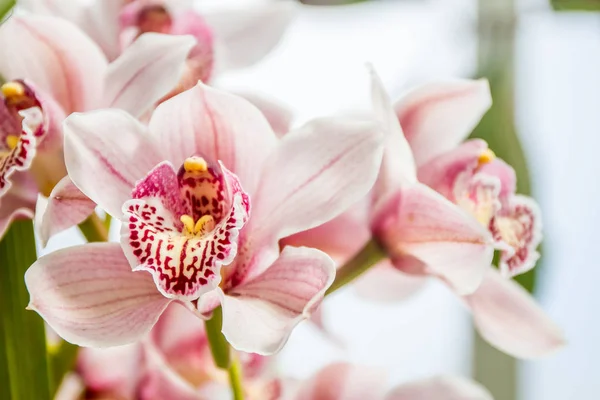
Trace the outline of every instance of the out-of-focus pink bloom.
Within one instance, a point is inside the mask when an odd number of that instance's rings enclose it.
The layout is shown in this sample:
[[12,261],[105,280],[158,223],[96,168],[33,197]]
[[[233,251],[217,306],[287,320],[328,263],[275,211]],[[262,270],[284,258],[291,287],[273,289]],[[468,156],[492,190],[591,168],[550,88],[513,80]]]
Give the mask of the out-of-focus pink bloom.
[[216,70],[223,70],[244,67],[256,62],[269,52],[277,43],[295,14],[296,4],[290,0],[263,0],[241,7],[207,7],[201,2],[195,3],[188,0],[100,0],[71,2],[66,8],[61,0],[23,0],[25,7],[37,13],[47,13],[69,19],[78,25],[99,44],[109,59],[114,59],[139,35],[148,32],[152,32],[176,35],[192,35],[197,41],[189,55],[186,72],[178,90],[185,90],[195,85],[198,80],[208,82]]
[[65,123],[65,158],[70,177],[82,192],[122,223],[121,244],[91,244],[65,249],[40,258],[25,275],[31,298],[31,304],[64,339],[85,346],[109,346],[133,342],[150,329],[169,303],[176,300],[201,314],[209,313],[220,304],[223,309],[223,333],[235,349],[267,355],[281,349],[294,326],[310,315],[333,280],[335,266],[329,256],[315,249],[287,247],[280,252],[279,239],[330,221],[367,193],[377,176],[383,150],[383,134],[378,122],[346,118],[315,119],[279,140],[260,111],[245,100],[198,83],[195,87],[157,106],[147,127],[120,110],[105,110],[70,116]]
[[[378,78],[373,79],[375,108],[381,119],[388,122],[390,136],[380,176],[368,202],[357,205],[362,211],[356,210],[320,227],[283,241],[297,245],[308,243],[325,251],[330,251],[342,262],[359,250],[372,234],[365,228],[371,220],[371,231],[391,254],[390,258],[368,272],[357,283],[358,292],[379,300],[400,300],[414,293],[425,281],[425,275],[438,276],[465,299],[465,303],[471,308],[479,332],[492,344],[511,355],[525,358],[542,356],[562,346],[564,342],[562,333],[528,294],[513,281],[501,278],[498,272],[490,267],[492,246],[503,251],[500,266],[503,276],[508,277],[532,268],[538,256],[535,250],[541,239],[539,213],[533,200],[515,194],[515,177],[513,169],[496,158],[483,141],[473,140],[460,144],[492,103],[487,82],[466,80],[427,85],[409,93],[392,107]],[[460,272],[474,272],[470,294],[460,289],[452,279],[442,273],[443,268]],[[339,241],[348,232],[355,232],[355,240]],[[451,241],[427,242],[438,237],[448,237]],[[306,240],[311,236],[320,238],[322,245]],[[441,268],[431,269],[431,261],[440,263]],[[425,253],[410,252],[413,246]],[[421,183],[417,185],[413,170]],[[475,232],[479,232],[479,241],[475,240]],[[458,245],[452,241],[465,241]]]
[[386,376],[376,369],[356,366],[345,363],[334,363],[324,368],[309,380],[298,384],[299,389],[294,393],[286,393],[285,400],[359,400],[363,399],[376,400],[493,400],[491,394],[479,384],[464,378],[449,376],[440,376],[407,383],[386,391]]
[[[77,371],[87,394],[95,398],[113,398],[125,400],[141,399],[145,400],[174,399],[180,400],[184,399],[211,400],[231,398],[227,372],[217,368],[214,364],[202,321],[181,306],[173,304],[162,315],[148,336],[141,341],[129,345],[105,349],[85,348],[81,350],[77,365]],[[255,354],[237,353],[244,376],[244,387],[246,391],[246,398],[250,400],[277,400],[281,391],[281,382],[276,378],[271,370],[268,358]]]
[[[151,34],[142,36],[115,61],[109,65],[97,45],[70,22],[56,18],[30,15],[12,17],[0,27],[0,45],[9,56],[0,59],[0,75],[8,81],[2,85],[0,97],[0,227],[0,236],[14,217],[31,217],[38,193],[56,199],[71,195],[72,189],[66,181],[54,188],[66,174],[63,156],[63,141],[61,125],[66,115],[76,111],[85,111],[102,106],[120,107],[139,117],[169,91],[182,73],[186,56],[193,45],[193,38]],[[85,199],[81,204],[87,206],[88,213],[74,222],[70,213],[49,213],[50,219],[40,226],[44,243],[53,232],[61,229],[60,220],[69,219],[70,224],[81,222],[95,206]],[[147,88],[147,80],[154,82],[152,88]]]

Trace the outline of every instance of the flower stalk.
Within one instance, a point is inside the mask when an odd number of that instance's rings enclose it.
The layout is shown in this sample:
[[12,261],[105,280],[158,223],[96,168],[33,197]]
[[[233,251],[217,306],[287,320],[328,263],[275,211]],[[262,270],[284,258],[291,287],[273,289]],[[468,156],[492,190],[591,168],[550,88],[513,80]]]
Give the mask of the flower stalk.
[[228,370],[229,379],[232,392],[234,400],[244,400],[244,394],[242,380],[242,375],[241,366],[238,358],[233,356],[233,360],[231,360]]
[[42,319],[34,313],[26,310],[29,298],[23,277],[28,267],[36,261],[36,248],[32,221],[15,221],[0,242],[0,317],[4,349],[0,353],[0,362],[5,364],[0,370],[4,375],[8,375],[10,388],[10,398],[19,399],[37,399],[42,400],[51,398],[48,374],[49,368],[46,353],[46,341],[44,324]]
[[377,241],[372,238],[355,256],[340,268],[337,271],[335,279],[333,283],[328,289],[325,294],[327,296],[356,279],[357,278],[373,266],[387,257],[386,251],[383,248]]
[[84,236],[88,242],[104,242],[108,241],[108,227],[102,219],[95,213],[94,213],[84,221],[78,225],[79,229]]

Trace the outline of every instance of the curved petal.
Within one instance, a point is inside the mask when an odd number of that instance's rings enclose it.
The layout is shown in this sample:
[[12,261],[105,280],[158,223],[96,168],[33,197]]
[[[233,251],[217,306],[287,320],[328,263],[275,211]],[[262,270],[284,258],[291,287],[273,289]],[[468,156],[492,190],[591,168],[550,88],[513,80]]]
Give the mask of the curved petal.
[[98,243],[71,247],[51,253],[37,260],[25,274],[25,280],[31,299],[28,308],[37,311],[56,332],[67,341],[81,346],[92,347],[105,347],[122,345],[136,341],[150,330],[170,301],[159,293],[149,274],[132,272],[130,266],[117,243]]
[[68,176],[65,176],[54,188],[47,200],[40,196],[36,208],[36,229],[43,247],[46,246],[49,239],[56,234],[82,222],[94,212],[96,204],[86,196],[76,187]]
[[224,165],[239,177],[246,191],[252,195],[257,184],[263,162],[277,143],[276,137],[264,116],[257,109],[244,99],[199,83],[195,87],[176,96],[159,105],[153,114],[150,123],[150,130],[157,139],[160,147],[174,165],[181,165],[186,158],[195,155],[202,156],[210,162],[222,161]]
[[213,31],[218,47],[217,67],[222,70],[246,67],[257,62],[275,47],[295,15],[297,6],[293,1],[278,1],[276,2],[268,2],[238,9],[203,13],[204,18]]
[[294,400],[359,400],[368,399],[377,400],[383,397],[387,378],[385,373],[376,368],[370,368],[362,366],[355,366],[347,363],[339,362],[328,365],[315,374],[312,378],[302,384],[300,390],[294,398]]
[[64,123],[65,143],[65,161],[69,175],[77,187],[88,197],[113,216],[120,217],[122,204],[130,198],[136,182],[143,177],[162,160],[154,143],[147,135],[145,126],[122,110],[100,110],[82,114],[77,113],[68,117]]
[[137,382],[139,378],[143,360],[142,348],[141,343],[138,342],[127,345],[101,349],[91,348],[83,348],[79,351],[77,361],[77,371],[84,381],[88,390],[105,395],[110,395],[121,398],[133,398]]
[[405,301],[420,291],[428,282],[428,277],[417,276],[405,273],[395,268],[388,259],[379,263],[374,267],[369,270],[353,283],[354,288],[360,296],[369,300],[384,302],[390,302]]
[[278,352],[286,342],[294,327],[303,320],[307,319],[323,298],[325,290],[332,284],[335,273],[334,263],[328,255],[315,249],[286,247],[276,261],[264,272],[254,279],[227,292],[222,301],[223,313],[223,333],[232,346],[241,351],[268,355]]
[[480,334],[493,345],[504,352],[519,358],[535,358],[549,354],[564,346],[565,340],[561,331],[534,300],[531,295],[515,282],[504,278],[494,269],[490,269],[478,290],[465,298],[472,311],[475,323]]
[[399,386],[391,391],[385,398],[385,400],[493,400],[492,395],[482,386],[478,383],[462,377],[454,376],[440,376],[407,383]]
[[452,149],[468,136],[491,105],[491,94],[487,80],[457,80],[451,81],[427,84],[410,92],[395,105],[396,112],[405,135],[412,149],[418,167],[430,160],[435,156]]
[[439,194],[426,186],[419,184],[401,189],[395,196],[376,212],[372,226],[373,232],[386,247],[392,259],[411,256],[424,263],[429,273],[443,278],[457,291],[462,294],[469,294],[476,290],[492,260],[493,254],[493,241],[489,232],[473,218]]
[[184,70],[187,55],[195,43],[192,36],[178,36],[153,33],[147,33],[142,35],[113,62],[108,67],[103,105],[109,108],[120,108],[126,110],[135,117],[139,117],[175,87]]
[[277,148],[265,165],[259,189],[253,200],[253,214],[249,223],[253,240],[258,243],[264,240],[276,240],[320,225],[338,216],[367,194],[376,179],[380,167],[383,150],[383,136],[380,127],[371,121],[345,118],[321,118],[313,121],[282,138]]
[[373,191],[373,200],[375,204],[391,195],[402,185],[407,185],[417,183],[417,173],[412,151],[405,137],[388,95],[385,90],[379,77],[371,65],[369,67],[371,78],[371,86],[373,107],[376,118],[381,122],[385,132],[385,150],[379,175]]
[[53,96],[61,105],[67,114],[77,111],[85,111],[96,107],[101,95],[107,64],[106,59],[96,44],[73,24],[63,19],[45,16],[28,15],[26,16],[13,16],[0,28],[0,46],[6,54],[12,55],[0,58],[0,75],[9,80],[26,78],[35,83],[39,88]]

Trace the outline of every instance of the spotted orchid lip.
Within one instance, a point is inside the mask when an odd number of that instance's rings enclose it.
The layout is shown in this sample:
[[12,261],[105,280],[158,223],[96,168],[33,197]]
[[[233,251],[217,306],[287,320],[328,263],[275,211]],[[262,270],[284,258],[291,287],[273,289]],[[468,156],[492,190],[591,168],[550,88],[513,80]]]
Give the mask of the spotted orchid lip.
[[167,297],[190,301],[217,287],[221,281],[220,266],[230,264],[237,252],[238,233],[248,219],[250,210],[249,197],[243,190],[236,176],[220,164],[209,164],[203,157],[189,157],[184,162],[177,173],[169,162],[160,163],[143,179],[137,183],[132,193],[132,198],[123,205],[122,245],[133,269],[151,272],[159,290]]

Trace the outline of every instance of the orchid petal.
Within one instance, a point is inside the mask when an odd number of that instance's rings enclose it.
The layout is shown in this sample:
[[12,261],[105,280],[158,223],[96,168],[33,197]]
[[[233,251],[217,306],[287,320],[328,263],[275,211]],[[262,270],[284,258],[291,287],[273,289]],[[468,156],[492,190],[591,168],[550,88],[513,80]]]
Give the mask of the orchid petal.
[[454,289],[463,294],[471,293],[477,289],[493,256],[492,239],[490,233],[471,216],[425,185],[418,184],[401,190],[375,213],[372,228],[374,233],[386,247],[392,259],[398,257],[411,256],[424,263],[429,272],[446,280]]
[[89,110],[96,107],[102,92],[103,81],[107,66],[107,61],[98,46],[72,23],[55,17],[30,15],[26,17],[14,16],[4,23],[0,30],[0,46],[6,54],[12,55],[0,58],[0,75],[7,80],[19,79],[24,77],[31,80],[42,90],[50,94],[59,102],[66,113]]
[[260,176],[263,162],[277,143],[276,137],[264,116],[257,109],[244,99],[199,83],[195,87],[164,102],[154,111],[150,124],[150,130],[158,139],[159,146],[174,165],[180,165],[184,160],[192,155],[199,155],[212,162],[220,161],[239,177],[246,191],[252,195]]
[[47,200],[41,196],[39,197],[36,209],[36,229],[42,244],[45,247],[49,239],[56,234],[82,222],[94,212],[96,204],[86,196],[76,187],[68,176],[65,176],[54,188]]
[[491,105],[491,96],[488,82],[484,80],[457,80],[445,82],[435,83],[425,85],[412,91],[394,106],[405,135],[412,149],[417,165],[421,165],[438,155],[452,149],[464,139],[473,129]]
[[293,328],[302,321],[307,319],[323,298],[325,290],[332,284],[335,273],[334,263],[325,253],[309,248],[295,248],[287,246],[282,252],[280,256],[267,270],[257,277],[227,292],[222,301],[223,311],[223,333],[229,342],[238,350],[266,355],[278,352],[286,342]]
[[383,150],[382,133],[378,126],[370,121],[353,120],[346,118],[321,118],[313,121],[282,138],[278,147],[266,163],[261,181],[261,185],[254,199],[253,217],[250,222],[253,240],[276,240],[320,225],[338,216],[363,197],[371,188],[378,174]]
[[384,395],[386,379],[385,373],[381,373],[378,369],[359,366],[354,366],[350,364],[340,362],[329,365],[322,369],[307,382],[303,384],[299,392],[294,398],[294,400],[348,400],[381,399]]
[[247,100],[260,110],[267,120],[278,137],[281,137],[289,132],[292,120],[294,116],[292,110],[287,106],[271,98],[264,95],[251,92],[233,92],[237,95]]
[[78,26],[86,32],[102,50],[109,60],[114,60],[118,56],[121,49],[119,41],[119,33],[120,29],[118,17],[123,5],[123,0],[96,0],[84,5],[75,19],[72,19]]
[[137,181],[142,178],[157,164],[162,160],[158,154],[154,143],[146,133],[146,128],[134,118],[120,110],[100,110],[82,114],[74,114],[68,117],[64,123],[65,139],[65,160],[70,177],[78,188],[88,197],[113,216],[120,217],[122,204],[131,197],[131,193]]
[[[111,108],[120,108],[125,110],[136,117],[140,116],[175,87],[184,70],[186,58],[195,41],[191,36],[179,36],[148,33],[142,35],[122,53],[122,55],[109,65],[106,78],[106,90],[103,104]],[[153,82],[149,86],[148,82]]]
[[407,383],[399,386],[391,391],[385,398],[385,400],[493,400],[492,395],[482,386],[475,382],[465,378],[454,376],[440,376]]
[[290,1],[279,1],[256,5],[251,8],[241,8],[237,10],[227,10],[203,13],[204,18],[213,31],[216,40],[219,45],[218,66],[222,70],[241,68],[256,63],[275,47],[295,15],[297,5]]
[[25,274],[25,281],[31,297],[29,308],[37,311],[56,332],[67,341],[81,346],[98,347],[117,346],[134,342],[150,330],[170,301],[159,293],[149,273],[133,273],[118,244],[112,243],[96,243],[71,247],[51,253],[38,259]]
[[488,269],[488,273],[477,291],[465,298],[473,313],[475,324],[480,334],[490,343],[504,352],[519,358],[537,358],[551,353],[564,346],[565,340],[561,331],[534,300],[529,293],[514,281],[502,278],[496,270]]
[[135,386],[140,374],[140,367],[142,364],[142,349],[140,343],[134,343],[127,345],[101,349],[91,348],[83,348],[79,351],[77,361],[77,370],[83,379],[87,388],[92,391],[98,393],[108,394],[125,398],[133,398],[135,393]]
[[38,190],[36,185],[32,178],[28,173],[18,172],[12,175],[12,185],[8,192],[0,198],[0,240],[12,221],[20,219],[33,219],[35,206]]
[[374,188],[374,202],[376,203],[392,194],[392,192],[402,185],[407,185],[417,183],[417,175],[415,163],[411,149],[405,137],[388,95],[385,90],[381,81],[374,69],[370,66],[369,70],[371,75],[372,99],[375,115],[384,128],[386,136],[385,151],[379,176]]

